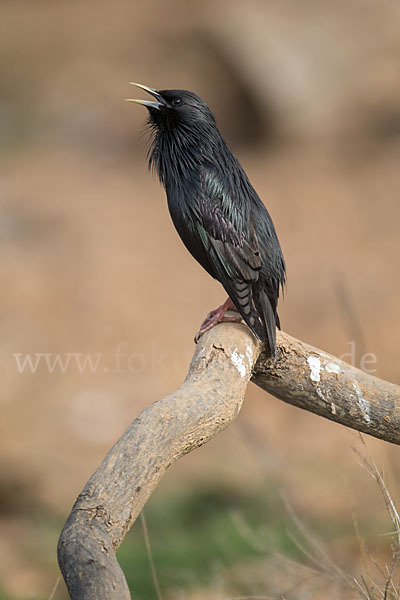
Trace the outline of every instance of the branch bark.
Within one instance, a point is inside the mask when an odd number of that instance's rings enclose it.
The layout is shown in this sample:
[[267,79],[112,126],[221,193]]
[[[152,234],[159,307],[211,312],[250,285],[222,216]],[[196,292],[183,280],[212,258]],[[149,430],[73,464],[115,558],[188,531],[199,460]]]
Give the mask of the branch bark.
[[283,332],[278,332],[277,341],[277,358],[273,362],[262,354],[255,365],[252,379],[259,387],[285,402],[314,413],[351,428],[395,444],[400,444],[400,387],[373,376],[337,358],[294,338]]
[[260,353],[261,347],[245,326],[225,323],[219,325],[203,336],[197,346],[186,380],[175,392],[146,408],[133,422],[109,452],[76,501],[60,536],[58,547],[59,564],[72,600],[128,600],[130,595],[124,576],[115,556],[117,549],[166,469],[180,457],[208,441],[235,419],[241,407],[250,377],[259,386],[282,400],[353,428],[395,443],[400,443],[400,388],[371,376],[323,352],[282,333],[278,333],[277,359],[273,360]]

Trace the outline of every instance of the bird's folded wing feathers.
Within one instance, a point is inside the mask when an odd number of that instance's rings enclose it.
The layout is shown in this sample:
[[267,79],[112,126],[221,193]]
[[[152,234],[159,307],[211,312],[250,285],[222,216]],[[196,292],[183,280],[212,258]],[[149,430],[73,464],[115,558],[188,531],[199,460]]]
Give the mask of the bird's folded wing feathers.
[[233,198],[215,178],[209,175],[203,182],[202,189],[203,193],[197,200],[196,207],[198,232],[205,249],[209,254],[211,260],[220,278],[253,282],[258,279],[261,266],[261,260],[256,235],[246,214],[245,205],[241,206],[240,201]]

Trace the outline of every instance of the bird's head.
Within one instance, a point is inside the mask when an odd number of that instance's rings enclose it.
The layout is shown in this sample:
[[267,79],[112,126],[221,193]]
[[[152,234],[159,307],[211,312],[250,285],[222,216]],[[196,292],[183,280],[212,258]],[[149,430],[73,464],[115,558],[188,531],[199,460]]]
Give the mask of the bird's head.
[[152,131],[152,135],[148,155],[150,167],[155,169],[164,185],[171,181],[175,186],[194,171],[206,156],[212,162],[218,154],[217,147],[224,142],[217,128],[214,116],[204,101],[195,94],[185,90],[156,90],[140,84],[135,85],[150,94],[155,100],[128,99],[128,101],[143,105],[148,109],[149,113],[148,123]]
[[149,121],[152,127],[159,131],[170,131],[182,129],[187,130],[199,129],[211,127],[215,127],[215,119],[212,113],[204,101],[195,94],[189,91],[183,90],[157,90],[141,84],[131,82],[131,83],[150,94],[156,100],[127,99],[127,101],[143,105],[149,110]]

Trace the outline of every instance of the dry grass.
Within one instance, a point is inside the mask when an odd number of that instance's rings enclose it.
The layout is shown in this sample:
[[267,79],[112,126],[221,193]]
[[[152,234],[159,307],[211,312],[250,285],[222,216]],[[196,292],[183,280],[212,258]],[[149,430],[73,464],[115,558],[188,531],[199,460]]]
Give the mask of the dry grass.
[[[284,499],[285,504],[299,535],[293,535],[293,540],[308,562],[307,566],[297,564],[298,567],[311,577],[319,577],[331,582],[344,591],[351,590],[365,600],[400,600],[400,571],[399,567],[400,551],[400,520],[398,511],[383,477],[378,469],[365,441],[364,437],[360,434],[360,439],[362,446],[362,451],[355,449],[360,464],[377,484],[382,497],[393,528],[390,532],[384,535],[389,537],[390,543],[385,545],[390,547],[391,562],[380,563],[368,549],[368,545],[362,537],[356,517],[356,511],[353,511],[353,520],[355,532],[358,541],[362,566],[362,572],[358,575],[354,575],[337,564],[331,557],[324,544],[308,529],[304,523],[296,514],[288,501]],[[287,592],[279,597],[287,599]]]

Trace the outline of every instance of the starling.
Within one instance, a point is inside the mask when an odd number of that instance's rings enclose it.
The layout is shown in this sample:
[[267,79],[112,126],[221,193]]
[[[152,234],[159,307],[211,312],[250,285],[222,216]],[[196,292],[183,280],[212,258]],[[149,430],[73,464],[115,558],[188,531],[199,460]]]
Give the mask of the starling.
[[[157,173],[166,191],[169,210],[176,229],[187,249],[209,274],[221,283],[229,297],[223,305],[208,315],[200,330],[198,336],[222,320],[244,320],[258,340],[268,345],[269,353],[275,357],[276,345],[276,326],[280,327],[277,306],[280,288],[285,285],[285,264],[280,245],[271,217],[254,189],[240,164],[228,147],[217,127],[215,118],[206,103],[195,94],[185,90],[158,90],[139,84],[133,84],[149,93],[155,100],[128,99],[147,107],[149,114],[148,122],[152,135],[149,157],[149,164]],[[238,319],[224,314],[229,309],[239,312]]]

